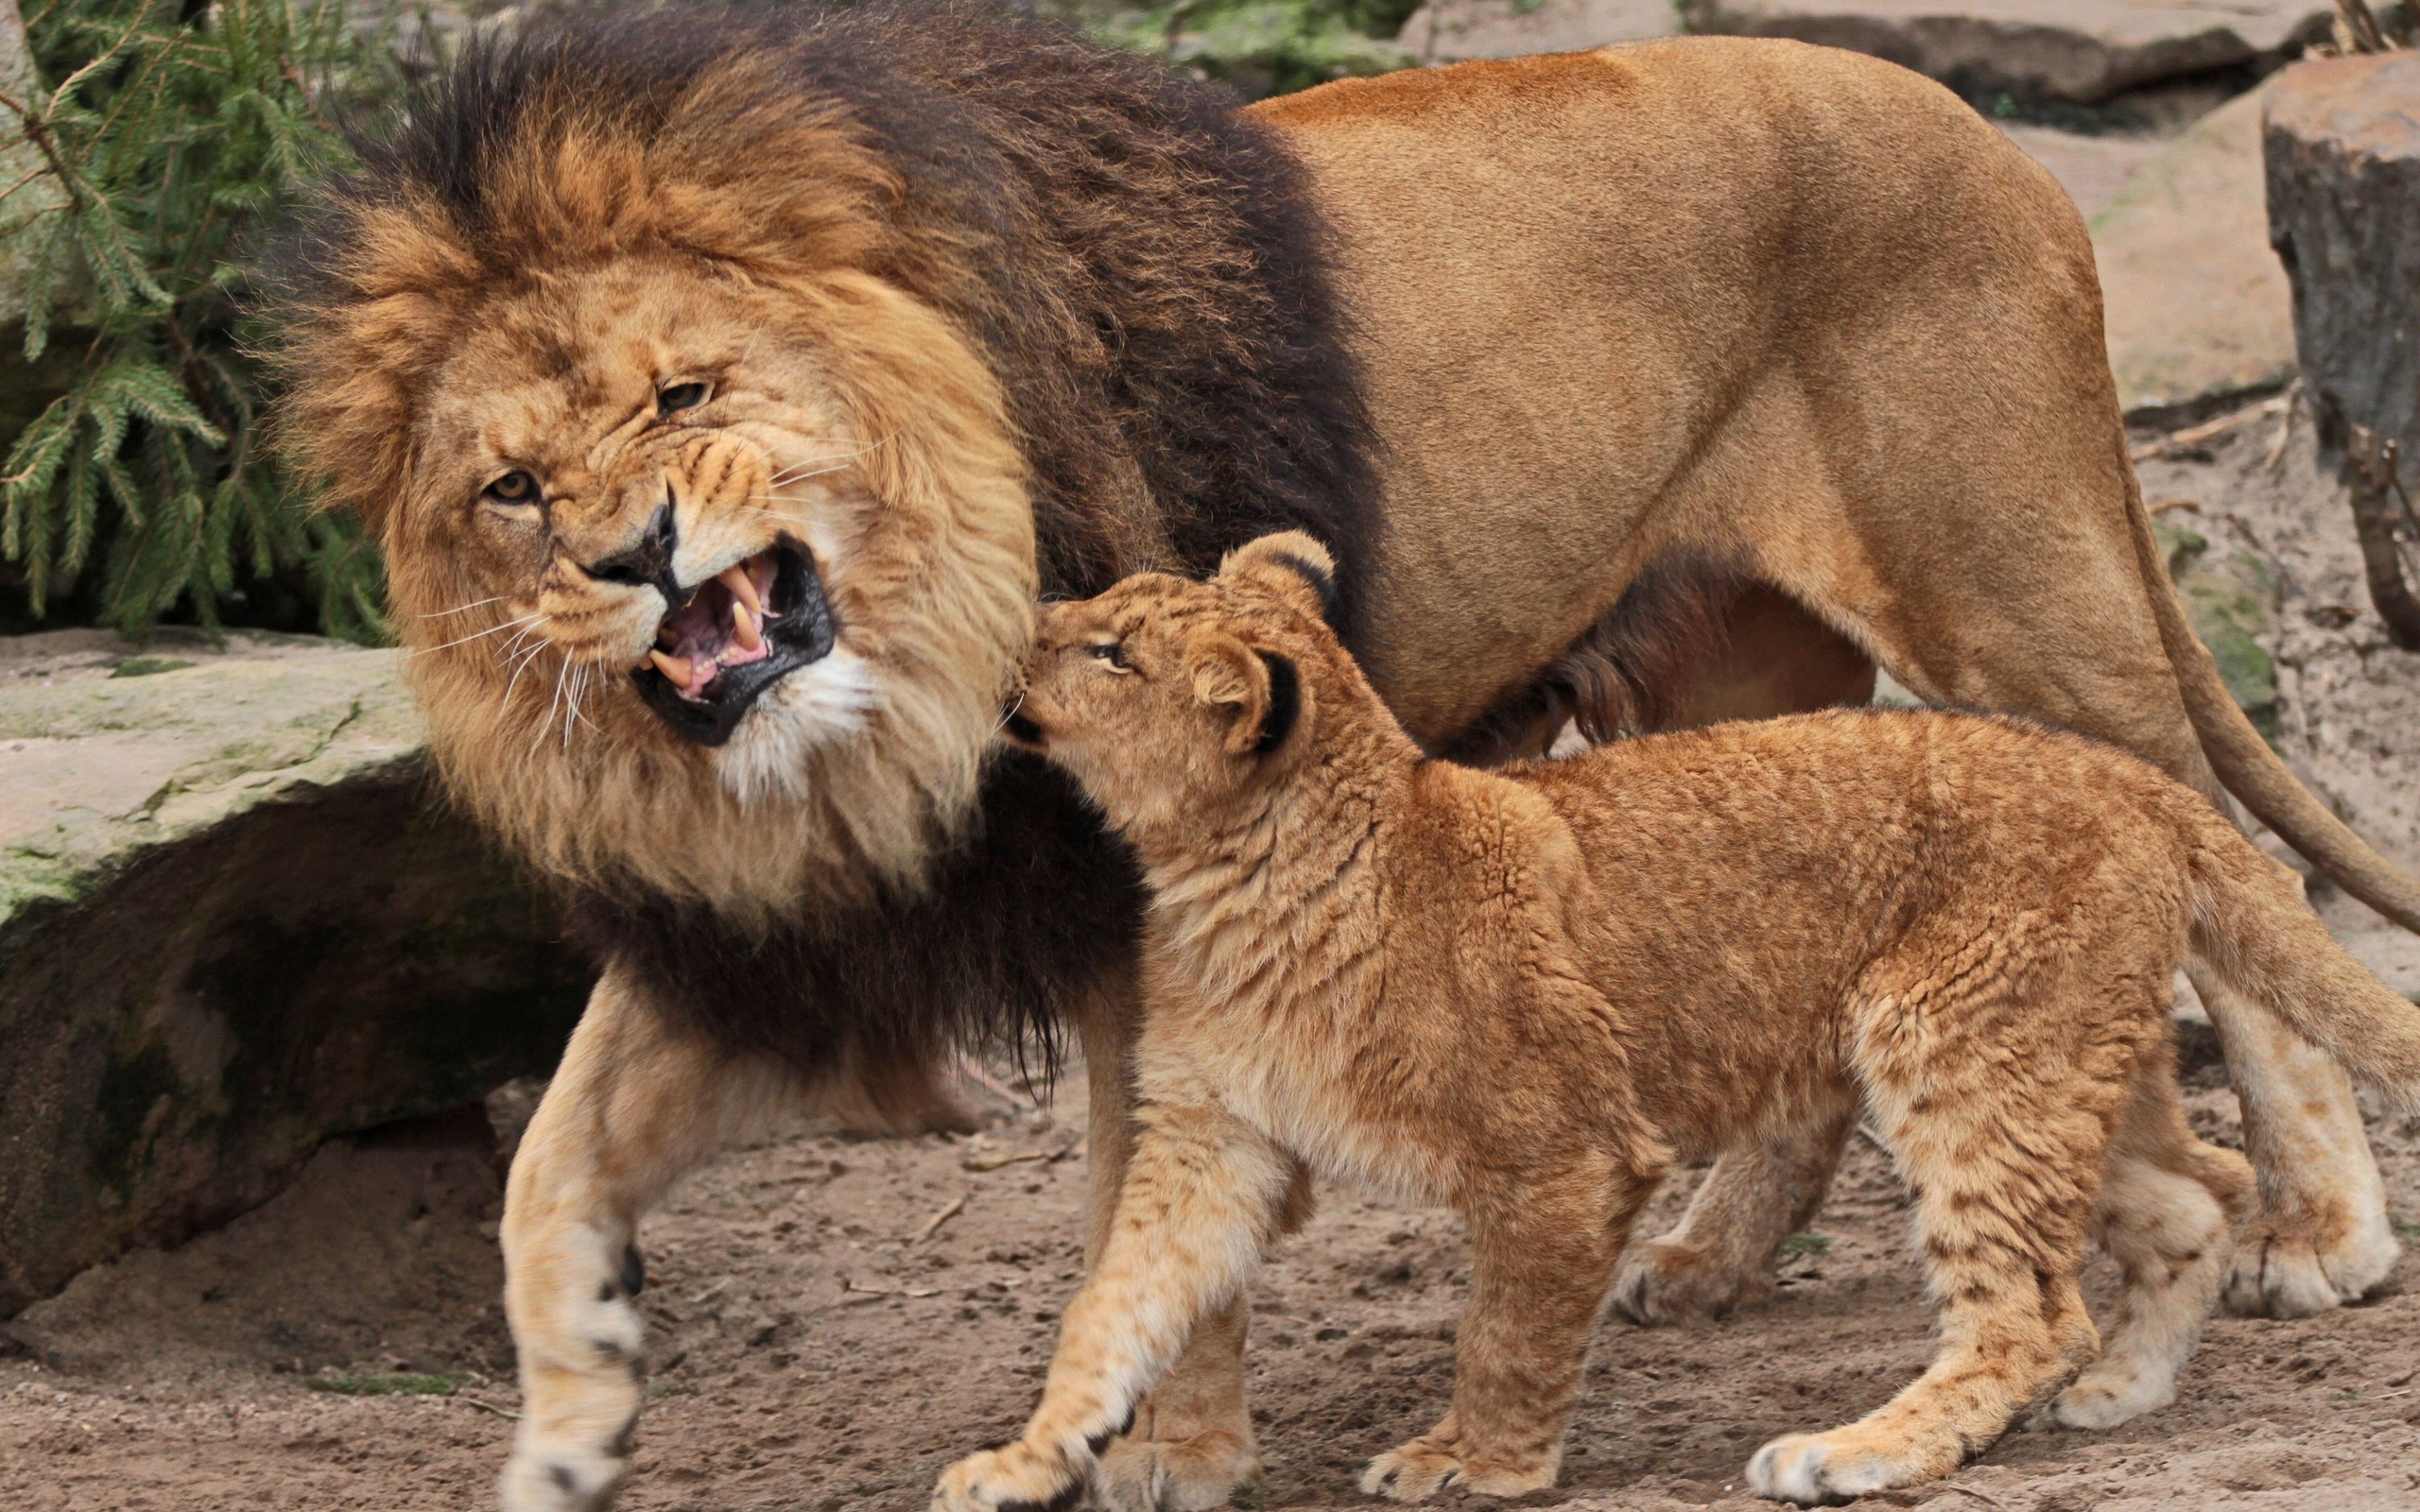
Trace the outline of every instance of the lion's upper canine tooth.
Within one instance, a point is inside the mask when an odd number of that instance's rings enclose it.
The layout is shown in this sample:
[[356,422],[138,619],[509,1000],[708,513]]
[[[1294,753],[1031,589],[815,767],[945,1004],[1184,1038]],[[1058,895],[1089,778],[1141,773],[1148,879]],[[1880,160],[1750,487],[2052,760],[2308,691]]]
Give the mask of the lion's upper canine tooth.
[[756,619],[746,603],[735,601],[733,606],[733,616],[736,642],[744,649],[752,653],[762,648],[763,643]]
[[650,662],[677,686],[685,690],[688,686],[692,673],[691,662],[683,658],[669,655],[660,649],[651,649],[648,654]]
[[764,609],[762,597],[744,562],[731,566],[717,576],[717,579],[726,587],[739,604],[744,604],[751,613],[761,618]]

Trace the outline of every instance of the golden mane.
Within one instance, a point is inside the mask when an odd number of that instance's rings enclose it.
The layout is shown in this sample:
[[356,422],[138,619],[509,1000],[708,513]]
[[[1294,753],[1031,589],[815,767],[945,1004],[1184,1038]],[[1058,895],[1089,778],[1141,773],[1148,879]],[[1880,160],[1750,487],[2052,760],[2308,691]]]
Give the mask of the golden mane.
[[[1374,507],[1357,395],[1337,342],[1321,252],[1282,150],[1230,109],[1142,60],[1098,52],[1062,31],[946,7],[873,5],[838,12],[686,12],[676,36],[652,17],[578,18],[469,46],[337,184],[284,262],[281,442],[330,502],[365,519],[386,551],[395,616],[448,790],[547,876],[586,893],[695,902],[759,929],[821,904],[910,895],[977,810],[990,738],[1039,593],[1085,592],[1138,566],[1205,567],[1226,544],[1287,524],[1356,543]],[[617,332],[592,289],[651,278],[655,295],[623,315],[641,322],[672,300],[747,305],[769,341],[797,348],[823,389],[795,425],[846,455],[816,487],[856,500],[866,521],[828,585],[844,651],[868,666],[867,707],[845,739],[790,740],[761,704],[726,747],[689,745],[614,684],[623,669],[543,649],[534,665],[500,658],[530,596],[468,559],[460,437],[441,418],[464,389],[505,391],[522,376],[466,369],[463,351],[513,328],[529,372],[576,389]]]

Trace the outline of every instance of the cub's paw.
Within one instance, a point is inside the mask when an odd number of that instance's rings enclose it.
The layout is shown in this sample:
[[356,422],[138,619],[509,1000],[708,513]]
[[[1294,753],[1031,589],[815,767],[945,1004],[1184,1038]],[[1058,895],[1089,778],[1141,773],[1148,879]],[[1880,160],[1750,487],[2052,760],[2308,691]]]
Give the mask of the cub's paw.
[[1934,1478],[1933,1472],[1913,1468],[1893,1458],[1841,1442],[1840,1434],[1792,1435],[1770,1442],[1758,1451],[1746,1469],[1750,1486],[1758,1496],[1807,1505],[1841,1504],[1867,1493]]
[[2298,1221],[2276,1213],[2254,1219],[2238,1239],[2224,1294],[2226,1308],[2240,1315],[2285,1319],[2309,1316],[2359,1300],[2387,1277],[2401,1250],[2383,1211],[2347,1222]]
[[627,1460],[615,1455],[534,1446],[516,1446],[499,1481],[499,1500],[503,1512],[600,1512],[611,1504],[627,1470]]
[[1262,1469],[1254,1446],[1247,1436],[1221,1430],[1207,1430],[1183,1439],[1160,1440],[1131,1435],[1115,1440],[1101,1455],[1094,1485],[1095,1500],[1106,1512],[1204,1512],[1226,1504],[1236,1489],[1256,1480]]
[[1687,1245],[1668,1237],[1639,1242],[1627,1248],[1616,1275],[1612,1297],[1614,1308],[1634,1324],[1655,1326],[1715,1318],[1769,1301],[1776,1290],[1771,1261],[1758,1256],[1746,1262],[1715,1246]]
[[1081,1500],[1087,1481],[1084,1468],[1070,1463],[1065,1455],[1017,1440],[998,1448],[977,1452],[950,1467],[939,1479],[929,1504],[930,1512],[1064,1512]]
[[1359,1482],[1364,1494],[1381,1495],[1401,1503],[1417,1503],[1450,1486],[1488,1496],[1510,1497],[1553,1486],[1558,1467],[1551,1458],[1544,1465],[1515,1466],[1474,1457],[1467,1460],[1441,1435],[1431,1434],[1407,1443],[1370,1461]]

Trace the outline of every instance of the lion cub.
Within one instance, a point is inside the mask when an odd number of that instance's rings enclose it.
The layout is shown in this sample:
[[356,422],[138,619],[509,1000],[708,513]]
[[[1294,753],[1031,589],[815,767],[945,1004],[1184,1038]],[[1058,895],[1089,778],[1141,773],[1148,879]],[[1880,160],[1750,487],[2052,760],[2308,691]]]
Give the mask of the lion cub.
[[[1550,1486],[1592,1329],[1634,1217],[1673,1164],[1841,1112],[1860,1098],[1915,1194],[1916,1226],[1940,1311],[1940,1351],[1924,1375],[1860,1422],[1766,1444],[1747,1469],[1757,1493],[1811,1503],[1943,1476],[2044,1398],[2050,1421],[2103,1427],[2166,1403],[2216,1294],[2251,1179],[2245,1161],[2191,1135],[2173,1086],[2169,985],[2187,948],[2357,1074],[2402,1093],[2420,1086],[2420,1012],[2369,977],[2302,906],[2296,879],[2253,848],[2204,798],[2118,749],[2002,718],[1850,710],[1636,740],[1565,761],[1485,773],[1423,758],[1321,618],[1332,564],[1309,538],[1287,534],[1241,548],[1207,585],[1148,575],[1045,613],[1011,731],[1073,772],[1141,857],[1153,896],[1136,1077],[1138,1135],[1111,1234],[1065,1317],[1041,1404],[1020,1438],[952,1467],[935,1491],[937,1509],[1065,1505],[1200,1316],[1237,1296],[1278,1230],[1294,1165],[1453,1204],[1467,1219],[1474,1260],[1451,1408],[1434,1430],[1372,1461],[1362,1488],[1414,1502],[1450,1482],[1502,1496]],[[2119,1262],[2127,1288],[2105,1349],[2081,1300],[2077,1273],[2093,1236]]]

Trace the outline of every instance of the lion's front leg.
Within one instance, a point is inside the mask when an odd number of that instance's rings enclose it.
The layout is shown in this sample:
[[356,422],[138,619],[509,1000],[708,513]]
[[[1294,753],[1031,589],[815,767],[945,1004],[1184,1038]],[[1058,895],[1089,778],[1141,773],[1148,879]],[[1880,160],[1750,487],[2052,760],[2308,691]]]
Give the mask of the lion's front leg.
[[[1244,1364],[1249,1314],[1248,1298],[1240,1297],[1200,1319],[1177,1360],[1158,1379],[1129,1429],[1101,1453],[1094,1480],[1095,1500],[1112,1512],[1200,1512],[1225,1504],[1237,1487],[1255,1482],[1262,1469],[1248,1408]],[[1097,1264],[1113,1219],[1132,1143],[1132,1091],[1126,1071],[1137,1012],[1130,990],[1103,993],[1095,1011],[1080,1020],[1089,1076],[1090,1225],[1088,1253]],[[1308,1181],[1298,1173],[1280,1218],[1280,1228],[1289,1232],[1309,1216]]]
[[638,1219],[673,1180],[776,1105],[787,1090],[786,1075],[670,1031],[638,987],[617,969],[610,969],[598,985],[512,1163],[500,1238],[506,1265],[506,1309],[519,1358],[524,1414],[499,1488],[506,1512],[570,1512],[608,1505],[625,1471],[644,1385],[643,1323],[633,1298],[645,1277],[634,1237]]

